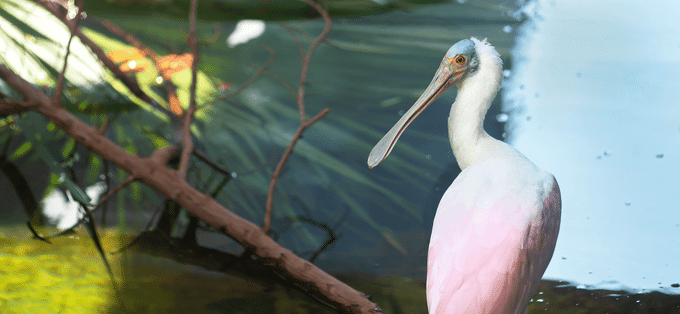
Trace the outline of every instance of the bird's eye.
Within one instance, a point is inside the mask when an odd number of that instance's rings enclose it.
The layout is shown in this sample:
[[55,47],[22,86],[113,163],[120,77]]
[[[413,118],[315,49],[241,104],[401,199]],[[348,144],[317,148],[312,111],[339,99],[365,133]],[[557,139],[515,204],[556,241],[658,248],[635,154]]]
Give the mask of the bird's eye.
[[456,64],[460,66],[465,65],[467,60],[465,56],[457,56],[455,60]]

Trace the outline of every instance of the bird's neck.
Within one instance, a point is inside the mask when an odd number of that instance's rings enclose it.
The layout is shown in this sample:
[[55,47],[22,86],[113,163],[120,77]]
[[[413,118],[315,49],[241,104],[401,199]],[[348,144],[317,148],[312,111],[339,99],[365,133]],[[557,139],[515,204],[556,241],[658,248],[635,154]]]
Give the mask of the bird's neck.
[[465,169],[473,163],[481,160],[490,155],[489,150],[494,149],[494,146],[506,146],[501,142],[496,140],[487,134],[483,127],[483,122],[488,109],[496,95],[501,83],[502,64],[499,60],[487,55],[487,58],[480,58],[480,65],[476,72],[461,82],[456,99],[452,106],[448,122],[449,136],[454,155],[461,169]]

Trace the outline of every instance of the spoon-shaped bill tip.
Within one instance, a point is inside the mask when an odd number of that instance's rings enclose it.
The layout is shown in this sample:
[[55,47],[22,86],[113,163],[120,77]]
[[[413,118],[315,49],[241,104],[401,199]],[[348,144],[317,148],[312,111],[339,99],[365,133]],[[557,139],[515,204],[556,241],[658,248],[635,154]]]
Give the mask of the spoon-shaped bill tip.
[[382,160],[384,160],[389,152],[384,149],[385,139],[384,141],[384,138],[374,147],[369,155],[367,163],[368,163],[368,167],[371,169],[378,165]]

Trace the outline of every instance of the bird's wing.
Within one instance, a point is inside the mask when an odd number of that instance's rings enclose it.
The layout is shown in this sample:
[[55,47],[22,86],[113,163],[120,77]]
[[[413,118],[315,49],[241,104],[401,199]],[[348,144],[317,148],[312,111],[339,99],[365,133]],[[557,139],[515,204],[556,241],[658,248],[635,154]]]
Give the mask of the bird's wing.
[[[427,288],[429,313],[524,313],[529,300],[552,255],[559,225],[559,191],[552,175],[523,178],[512,172],[494,171],[489,176],[490,165],[484,167],[470,166],[457,178],[442,198],[435,218],[428,255],[428,269]],[[550,200],[554,195],[553,189],[557,192],[558,201]]]

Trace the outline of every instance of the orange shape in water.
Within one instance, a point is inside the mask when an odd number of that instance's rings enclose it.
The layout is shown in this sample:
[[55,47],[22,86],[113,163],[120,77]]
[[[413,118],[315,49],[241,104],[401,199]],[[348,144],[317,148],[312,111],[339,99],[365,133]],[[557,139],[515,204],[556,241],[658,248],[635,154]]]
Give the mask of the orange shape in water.
[[151,62],[147,59],[145,58],[141,58],[143,59],[138,59],[130,60],[120,65],[119,67],[123,72],[130,73],[137,73],[143,71],[151,66]]
[[190,68],[193,60],[193,55],[186,53],[181,55],[174,54],[170,54],[162,57],[157,60],[157,66],[160,72],[166,77],[170,77],[174,74],[185,69]]
[[177,97],[172,97],[169,99],[170,105],[170,111],[173,113],[178,116],[181,116],[183,112],[183,110],[179,101]]
[[143,53],[139,49],[132,47],[126,48],[117,50],[109,53],[107,55],[113,62],[118,63],[133,60],[143,59],[144,57]]

